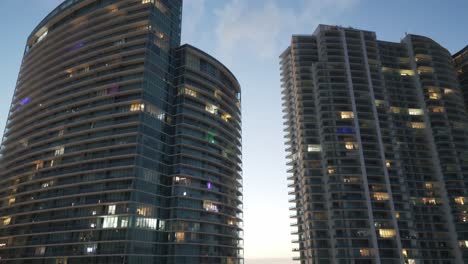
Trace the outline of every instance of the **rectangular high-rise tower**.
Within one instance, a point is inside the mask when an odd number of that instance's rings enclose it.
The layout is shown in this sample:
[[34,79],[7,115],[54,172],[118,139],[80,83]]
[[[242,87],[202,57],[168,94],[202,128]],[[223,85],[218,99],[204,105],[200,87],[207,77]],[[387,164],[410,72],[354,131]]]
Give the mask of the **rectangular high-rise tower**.
[[468,172],[468,122],[459,86],[449,52],[431,39],[415,35],[406,35],[400,43],[396,43],[377,40],[375,32],[334,26],[320,25],[312,35],[293,36],[290,47],[280,56],[283,100],[285,119],[290,184],[295,222],[293,234],[297,235],[295,251],[300,254],[295,258],[304,264],[340,263],[402,263],[417,264],[468,263],[468,229],[467,186]]

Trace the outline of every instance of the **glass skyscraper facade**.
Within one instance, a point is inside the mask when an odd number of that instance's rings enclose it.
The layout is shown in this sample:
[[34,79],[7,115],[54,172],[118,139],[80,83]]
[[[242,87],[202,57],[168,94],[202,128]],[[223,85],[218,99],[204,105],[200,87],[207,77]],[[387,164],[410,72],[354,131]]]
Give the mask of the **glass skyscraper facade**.
[[286,131],[290,185],[295,221],[293,225],[296,260],[303,264],[337,263],[342,264],[362,263],[377,264],[398,263],[419,264],[468,263],[468,210],[467,206],[468,152],[468,122],[460,89],[449,51],[425,36],[407,35],[398,43],[377,40],[375,32],[334,26],[320,25],[312,35],[298,35],[292,37],[291,45],[280,55],[283,103]]
[[1,147],[0,180],[0,263],[11,264],[139,263],[212,263],[235,264],[242,263],[242,194],[240,112],[240,87],[233,74],[213,57],[189,45],[180,46],[182,0],[67,0],[50,13],[33,31],[28,39]]
[[467,46],[458,52],[453,55],[453,63],[456,69],[460,84],[460,87],[465,100],[465,106],[467,106],[468,104],[468,100],[467,102],[468,96],[468,44]]

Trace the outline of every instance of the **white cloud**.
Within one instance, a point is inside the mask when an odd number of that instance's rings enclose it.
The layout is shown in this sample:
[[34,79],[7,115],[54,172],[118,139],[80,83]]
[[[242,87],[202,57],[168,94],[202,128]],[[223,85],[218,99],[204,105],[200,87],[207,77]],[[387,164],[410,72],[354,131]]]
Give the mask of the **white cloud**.
[[218,20],[215,34],[217,43],[216,52],[223,59],[230,61],[232,58],[231,54],[238,54],[239,51],[260,56],[262,58],[276,58],[279,54],[286,46],[292,33],[307,34],[311,34],[315,26],[321,23],[326,23],[334,19],[348,9],[353,7],[358,0],[303,0],[295,3],[298,8],[281,6],[281,0],[265,0],[262,5],[258,5],[259,2],[246,0],[232,0],[215,12]]

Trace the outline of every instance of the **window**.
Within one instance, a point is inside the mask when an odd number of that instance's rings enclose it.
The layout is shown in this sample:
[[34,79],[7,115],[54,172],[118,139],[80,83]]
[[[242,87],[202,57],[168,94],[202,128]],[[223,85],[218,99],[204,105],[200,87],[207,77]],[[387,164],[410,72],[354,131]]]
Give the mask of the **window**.
[[444,94],[447,95],[452,94],[454,92],[453,89],[446,88],[442,89],[444,90]]
[[345,148],[348,150],[353,150],[358,148],[358,147],[356,142],[348,141],[349,142],[345,142]]
[[465,198],[463,197],[457,197],[455,198],[454,199],[455,203],[459,204],[460,205],[464,205],[465,203]]
[[459,246],[462,248],[468,248],[468,240],[461,240],[463,241],[459,241]]
[[420,201],[424,204],[429,205],[435,205],[439,204],[439,201],[435,199],[437,198],[429,198],[424,197],[420,199],[422,200]]
[[434,186],[434,184],[430,182],[426,182],[425,184],[425,188],[428,190],[432,190]]
[[207,211],[214,212],[218,212],[218,206],[213,202],[208,200],[204,200],[203,203],[203,208]]
[[121,217],[121,227],[124,228],[128,227],[128,217]]
[[371,252],[369,248],[361,248],[359,251],[361,256],[366,257],[370,256],[371,255],[370,252]]
[[183,242],[185,239],[185,232],[176,232],[175,234],[176,242]]
[[419,129],[423,129],[425,128],[425,124],[422,122],[411,122],[410,124],[411,128]]
[[58,136],[63,136],[64,134],[64,129],[62,129],[58,131]]
[[135,224],[136,228],[149,229],[153,230],[157,230],[157,219],[155,218],[145,218],[137,217],[136,220]]
[[37,35],[39,35],[37,40],[36,43],[38,43],[44,39],[47,35],[48,33],[48,29],[44,27],[40,29],[36,34]]
[[146,206],[140,206],[136,209],[136,213],[139,215],[144,216],[148,216],[152,215],[153,211],[153,208]]
[[111,215],[115,214],[116,209],[116,205],[115,204],[113,205],[109,205],[108,208],[108,214]]
[[385,101],[383,100],[375,100],[375,103],[376,107],[380,107],[385,106]]
[[1,220],[2,225],[5,226],[10,224],[11,222],[11,217],[7,216],[8,217],[3,217]]
[[336,169],[334,167],[330,166],[329,166],[327,170],[328,172],[328,174],[332,174],[336,172]]
[[35,250],[35,255],[37,256],[41,256],[45,254],[45,250],[46,250],[45,246],[39,246],[41,247],[36,247]]
[[209,142],[215,144],[213,143],[217,143],[216,142],[215,138],[216,136],[217,135],[212,132],[207,132],[206,135],[206,140]]
[[231,120],[231,115],[230,115],[226,113],[221,116],[221,117],[225,122],[229,122],[230,118]]
[[388,193],[380,192],[376,192],[372,194],[374,195],[373,196],[374,200],[381,201],[389,200],[389,195]]
[[315,144],[309,144],[307,148],[307,151],[310,152],[320,152],[322,150],[321,145]]
[[146,113],[148,113],[153,117],[158,119],[164,121],[165,117],[165,113],[160,109],[154,105],[148,103],[147,105],[146,103],[146,107],[144,107]]
[[391,167],[391,162],[388,160],[386,160],[386,166],[387,168]]
[[182,88],[181,87],[180,92],[181,94],[185,94],[193,97],[197,97],[197,92],[193,89],[186,87]]
[[61,258],[57,258],[55,264],[67,264],[67,257],[59,257]]
[[439,93],[435,92],[430,92],[429,94],[429,98],[433,100],[437,100],[441,98],[441,95]]
[[218,107],[212,104],[206,104],[205,109],[208,112],[212,114],[217,114],[218,112]]
[[414,75],[414,71],[412,70],[404,69],[400,69],[399,72],[401,76],[412,76]]
[[52,186],[54,185],[54,181],[52,180],[50,181],[49,181],[42,183],[41,187],[43,188],[47,188]]
[[177,176],[174,179],[175,183],[178,184],[189,185],[191,181],[189,181],[191,180],[185,177],[181,177]]
[[35,164],[35,169],[36,171],[43,168],[44,164],[44,162],[42,161],[36,161]]
[[437,113],[441,113],[445,112],[445,111],[444,107],[438,106],[434,106],[436,107],[432,107],[430,108],[431,112]]
[[397,114],[401,113],[401,108],[397,107],[390,107],[390,111],[393,113]]
[[16,200],[15,197],[11,197],[13,198],[9,198],[8,201],[8,205],[10,206],[14,204]]
[[118,217],[116,216],[103,216],[103,223],[102,227],[105,228],[117,228],[118,224]]
[[342,111],[341,114],[341,119],[350,119],[354,118],[354,113],[350,111]]
[[96,253],[97,245],[98,244],[95,243],[91,244],[85,245],[85,254],[94,254]]
[[408,111],[409,115],[423,115],[423,110],[421,109],[417,109],[409,108]]
[[64,147],[62,146],[57,148],[56,147],[54,155],[57,156],[63,155],[64,153]]
[[144,110],[144,106],[146,106],[142,103],[134,103],[136,104],[132,104],[130,107],[130,111],[134,112],[136,111],[140,111]]
[[407,250],[403,248],[402,250],[402,254],[406,259],[408,256],[408,251]]
[[391,238],[395,237],[396,233],[394,229],[379,229],[379,236],[382,238]]

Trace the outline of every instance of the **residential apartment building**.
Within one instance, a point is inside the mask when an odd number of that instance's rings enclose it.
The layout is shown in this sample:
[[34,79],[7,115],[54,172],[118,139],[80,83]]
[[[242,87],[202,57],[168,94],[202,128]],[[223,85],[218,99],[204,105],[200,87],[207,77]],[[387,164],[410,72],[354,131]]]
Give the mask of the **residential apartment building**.
[[457,71],[458,78],[460,83],[460,88],[463,95],[465,99],[465,106],[467,106],[468,104],[467,97],[468,99],[468,44],[467,46],[455,54],[453,56],[453,63]]
[[400,263],[417,264],[468,263],[468,210],[467,206],[468,162],[468,122],[460,89],[449,52],[430,38],[416,35],[407,35],[398,43],[377,40],[375,32],[321,24],[312,35],[293,35],[290,46],[280,55],[283,103],[290,184],[294,215],[295,257],[302,264],[335,263],[339,264],[364,263],[375,264]]
[[50,13],[32,32],[28,39],[1,146],[0,191],[0,262],[7,264],[66,264],[89,263],[99,264],[182,263],[242,263],[242,200],[240,112],[240,87],[234,75],[213,57],[189,45],[180,46],[182,0],[66,0]]

